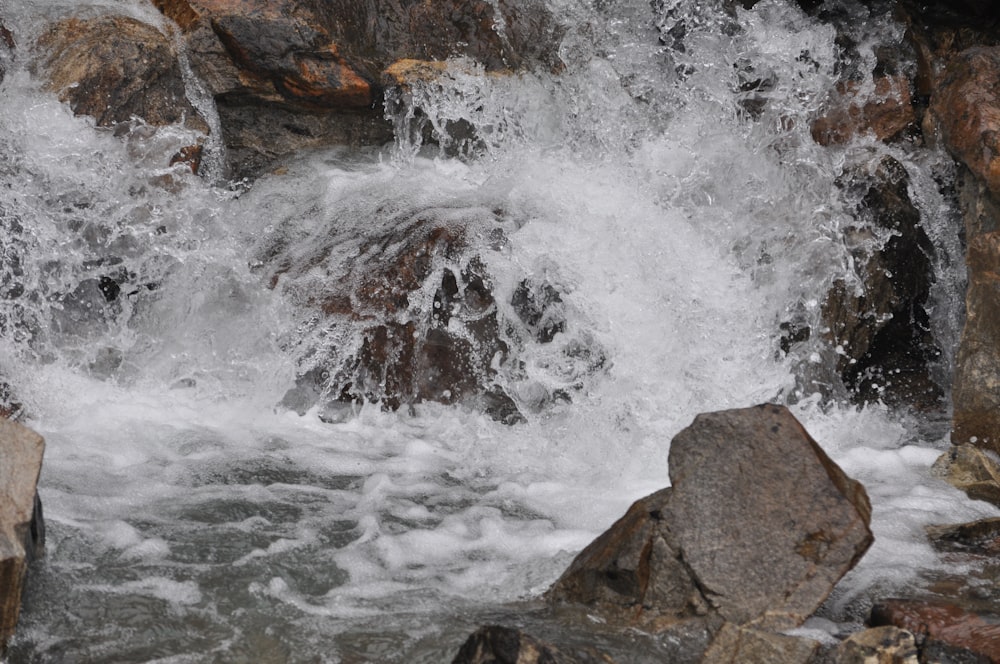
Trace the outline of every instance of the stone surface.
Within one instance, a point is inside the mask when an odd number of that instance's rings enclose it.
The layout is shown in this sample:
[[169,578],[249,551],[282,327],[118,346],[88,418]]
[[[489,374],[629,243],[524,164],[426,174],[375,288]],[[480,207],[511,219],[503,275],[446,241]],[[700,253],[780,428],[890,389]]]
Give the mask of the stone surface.
[[584,650],[577,649],[569,652],[535,638],[519,630],[500,626],[482,626],[466,640],[453,660],[451,664],[614,664],[613,660],[590,649]]
[[129,121],[134,115],[153,125],[165,125],[185,121],[193,128],[207,132],[207,126],[187,99],[177,57],[170,40],[154,27],[124,16],[103,16],[91,19],[67,19],[54,24],[38,39],[38,47],[44,51],[43,68],[47,76],[49,88],[58,93],[61,100],[69,103],[75,114],[93,116],[99,126],[110,126]]
[[844,144],[856,137],[869,134],[881,141],[889,141],[901,135],[904,131],[918,125],[911,97],[908,79],[901,75],[891,76],[878,76],[864,86],[858,81],[840,82],[829,98],[825,112],[813,121],[811,131],[814,140],[821,145]]
[[635,503],[626,515],[584,550],[546,594],[549,600],[587,603],[615,620],[641,623],[655,629],[678,619],[715,615],[735,624],[782,630],[800,625],[825,599],[839,578],[857,562],[872,542],[869,501],[862,485],[846,477],[783,406],[762,406],[700,415],[672,440],[669,458],[671,486]]
[[750,663],[785,664],[808,664],[819,650],[819,642],[809,639],[745,628],[727,623],[718,633],[701,660],[701,664],[746,664]]
[[1000,95],[994,83],[1000,75],[1000,47],[973,47],[951,59],[931,99],[930,112],[944,144],[952,155],[966,166],[995,193],[1000,192]]
[[20,610],[22,590],[29,563],[44,553],[44,523],[42,519],[41,505],[36,490],[44,453],[44,441],[38,434],[18,424],[5,419],[0,419],[0,654],[14,633]]
[[1000,452],[1000,271],[1000,231],[982,233],[968,238],[967,258],[969,281],[966,293],[966,319],[957,356],[953,390],[954,407],[952,441],[957,444],[971,441],[977,446]]
[[982,500],[1000,506],[1000,462],[987,451],[982,450],[971,444],[953,445],[949,450],[936,460],[932,468],[932,473],[946,480],[954,486],[962,490],[974,500]]
[[[284,405],[301,413],[319,402],[374,402],[393,409],[420,402],[459,403],[481,410],[498,420],[512,424],[523,419],[521,408],[540,409],[560,399],[565,400],[605,365],[604,354],[595,343],[565,333],[561,296],[545,281],[522,279],[512,295],[494,295],[494,282],[483,257],[497,251],[505,240],[503,219],[496,211],[477,208],[402,207],[394,211],[381,209],[356,216],[359,226],[328,224],[329,233],[291,240],[277,231],[273,240],[261,247],[256,260],[267,272],[265,279],[299,305],[316,313],[313,335],[303,343],[301,373],[296,387],[285,396]],[[568,388],[556,394],[549,386],[514,394],[525,379],[516,360],[528,345],[550,354]],[[337,338],[336,345],[323,340]]]
[[358,3],[341,0],[156,0],[155,4],[184,32],[192,66],[215,98],[223,128],[224,140],[240,170],[249,173],[294,150],[322,145],[382,143],[391,139],[391,126],[385,121],[382,105],[385,84],[391,84],[392,75],[383,73],[399,60],[441,61],[463,55],[493,72],[531,66],[557,68],[560,27],[548,10],[537,0],[444,0],[438,3],[415,0],[366,0]]
[[997,616],[987,616],[973,613],[949,602],[937,600],[922,600],[886,599],[876,602],[872,609],[870,622],[873,626],[892,625],[911,632],[919,639],[936,641],[947,646],[967,650],[974,654],[986,657],[991,661],[1000,661],[1000,623]]
[[836,368],[843,383],[857,402],[881,401],[893,405],[910,405],[926,411],[939,405],[943,392],[931,376],[930,367],[941,355],[930,330],[928,301],[934,280],[932,243],[921,225],[921,216],[908,195],[909,177],[903,165],[891,157],[885,156],[848,169],[842,178],[842,185],[849,200],[856,200],[855,215],[859,225],[848,230],[857,271],[857,282],[849,284],[843,279],[835,281],[823,304],[822,318],[827,330],[824,335],[830,347],[837,349]]
[[961,524],[941,525],[926,526],[926,530],[931,541],[935,548],[944,551],[953,551],[993,556],[1000,554],[1000,518],[989,518]]
[[838,646],[830,658],[830,664],[918,664],[918,650],[914,635],[910,632],[890,625],[871,628],[851,635]]

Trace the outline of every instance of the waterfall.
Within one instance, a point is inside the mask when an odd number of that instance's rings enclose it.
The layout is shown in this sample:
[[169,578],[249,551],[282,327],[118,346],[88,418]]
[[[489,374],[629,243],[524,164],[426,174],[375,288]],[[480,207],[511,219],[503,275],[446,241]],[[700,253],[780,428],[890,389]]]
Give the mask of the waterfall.
[[[690,0],[549,1],[566,28],[559,50],[565,69],[498,75],[458,56],[442,64],[440,75],[388,93],[385,112],[395,131],[394,145],[303,151],[249,183],[221,180],[221,145],[210,142],[211,178],[168,163],[171,155],[200,138],[191,128],[134,126],[124,137],[71,113],[32,69],[30,45],[48,22],[69,14],[114,11],[153,21],[153,9],[136,0],[72,3],[29,0],[3,11],[21,43],[0,88],[0,370],[48,446],[40,487],[49,526],[47,560],[32,573],[30,592],[8,661],[271,662],[446,662],[478,623],[508,616],[544,624],[535,601],[572,558],[636,499],[666,485],[668,442],[700,412],[773,401],[788,403],[822,447],[872,495],[875,544],[824,609],[833,623],[859,622],[868,588],[908,587],[942,565],[924,538],[923,525],[997,514],[927,476],[927,469],[948,443],[937,419],[877,403],[855,406],[835,382],[836,355],[818,333],[783,349],[782,324],[822,329],[823,302],[836,279],[855,282],[856,201],[836,182],[849,167],[891,156],[910,172],[910,193],[935,250],[933,335],[945,353],[933,370],[946,380],[961,320],[962,266],[953,203],[935,182],[952,176],[944,154],[863,136],[835,147],[816,144],[809,126],[846,65],[833,28],[788,2],[763,0],[750,10]],[[369,268],[354,263],[405,224],[467,228],[473,251],[433,267],[439,279],[481,269],[489,278],[499,336],[517,362],[495,361],[493,381],[517,406],[524,422],[503,425],[469,404],[421,400],[392,412],[372,403],[330,403],[331,384],[365,345],[360,322],[324,318],[316,305],[339,278],[358,286]],[[558,295],[558,317],[541,339],[516,308],[528,289]],[[858,23],[857,52],[871,58],[876,39],[897,40],[903,28],[883,16]],[[209,96],[199,95],[199,110],[219,129]],[[660,649],[654,637],[638,636],[653,661]],[[627,638],[599,634],[613,648],[628,649]],[[435,308],[435,292],[421,292],[423,310]]]

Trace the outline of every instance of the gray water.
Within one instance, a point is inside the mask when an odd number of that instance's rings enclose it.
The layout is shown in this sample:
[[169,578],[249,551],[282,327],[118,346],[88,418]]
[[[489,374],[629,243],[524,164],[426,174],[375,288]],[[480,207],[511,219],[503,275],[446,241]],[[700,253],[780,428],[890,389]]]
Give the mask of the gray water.
[[[845,167],[891,155],[911,171],[911,193],[939,255],[933,327],[946,352],[938,372],[947,377],[961,316],[954,303],[963,285],[954,211],[933,180],[951,176],[943,155],[859,137],[845,147],[819,147],[808,129],[843,67],[831,28],[778,0],[765,0],[733,21],[708,3],[674,0],[656,8],[625,0],[601,8],[573,0],[550,1],[567,25],[563,73],[487,77],[470,62],[454,61],[442,81],[415,89],[395,107],[396,144],[358,154],[339,149],[303,154],[249,186],[164,167],[172,153],[198,137],[177,127],[134,133],[124,141],[73,115],[30,74],[31,49],[21,47],[0,90],[0,201],[5,299],[0,302],[0,364],[48,446],[40,487],[48,529],[48,556],[35,570],[9,662],[446,662],[481,622],[505,622],[566,639],[595,638],[624,661],[655,661],[670,645],[643,633],[607,634],[587,616],[568,617],[564,630],[546,618],[537,598],[577,553],[636,499],[666,485],[668,441],[699,412],[775,401],[787,403],[828,453],[869,490],[876,543],[809,629],[825,637],[856,621],[872,589],[908,588],[945,566],[925,541],[923,525],[997,515],[927,474],[946,442],[942,426],[878,404],[860,408],[830,398],[829,350],[817,339],[780,353],[778,324],[793,317],[815,325],[829,284],[854,272],[845,239],[853,204],[833,182]],[[503,376],[529,421],[509,428],[467,408],[426,403],[393,414],[372,406],[294,412],[280,405],[300,373],[358,343],[358,330],[321,321],[300,297],[338,269],[338,256],[387,209],[479,221],[499,210],[508,241],[503,251],[482,252],[501,309],[526,274],[545,279],[564,294],[565,328],[551,344],[522,344],[523,371]],[[30,44],[47,21],[74,12],[116,11],[159,22],[155,9],[135,0],[87,4],[25,0],[0,11],[22,44]],[[255,256],[278,244],[295,260],[323,242],[334,248],[319,266],[272,290]],[[458,119],[475,126],[480,141],[442,153],[411,126],[417,109],[441,132]],[[854,8],[863,67],[877,40],[900,41],[902,27]],[[740,77],[751,72],[773,81],[755,118],[741,106]],[[100,294],[100,277],[123,269],[132,288],[111,303]],[[684,52],[662,46],[658,37],[682,16],[688,23]],[[569,402],[540,398],[561,389],[572,391]]]

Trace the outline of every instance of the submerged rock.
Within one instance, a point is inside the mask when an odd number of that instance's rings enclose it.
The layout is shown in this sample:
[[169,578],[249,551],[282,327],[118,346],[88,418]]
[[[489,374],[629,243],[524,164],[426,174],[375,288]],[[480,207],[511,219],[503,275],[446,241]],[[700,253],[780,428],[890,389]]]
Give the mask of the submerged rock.
[[586,603],[612,620],[658,629],[681,619],[716,616],[736,625],[775,630],[792,628],[802,623],[829,594],[837,580],[859,560],[873,540],[869,527],[870,505],[863,486],[845,476],[783,406],[762,406],[700,415],[672,440],[669,458],[671,486],[636,502],[622,518],[583,551],[547,593],[549,601]]
[[[857,81],[840,82],[829,98],[825,112],[814,120],[811,129],[813,140],[822,145],[843,144],[860,135],[870,134],[881,141],[889,141],[900,136],[905,131],[916,126],[917,122],[907,79],[900,75],[892,76],[885,75],[876,77],[865,86]],[[871,88],[863,93],[864,87]]]
[[184,122],[194,129],[207,132],[208,127],[187,98],[177,55],[169,39],[154,27],[131,18],[120,16],[102,16],[91,19],[67,19],[54,24],[38,40],[48,87],[58,93],[60,100],[69,103],[74,113],[93,117],[99,126],[114,126],[137,117],[152,125],[164,125]]
[[985,501],[1000,506],[1000,463],[989,453],[970,444],[953,446],[936,460],[932,468],[932,473],[945,479],[954,486],[962,490],[972,499]]
[[29,563],[44,554],[44,526],[40,501],[37,494],[37,484],[43,460],[44,441],[38,434],[16,423],[0,418],[0,507],[0,657],[6,647],[7,642],[14,633],[20,611],[22,590]]
[[961,524],[927,526],[926,530],[934,548],[945,551],[951,551],[992,556],[1000,555],[1000,518],[989,518]]

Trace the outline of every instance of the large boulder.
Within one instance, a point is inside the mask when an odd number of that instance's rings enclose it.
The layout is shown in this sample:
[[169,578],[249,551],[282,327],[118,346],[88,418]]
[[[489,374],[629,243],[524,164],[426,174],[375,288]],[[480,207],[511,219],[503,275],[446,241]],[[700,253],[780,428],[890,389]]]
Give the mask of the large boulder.
[[44,553],[44,526],[37,487],[44,451],[44,441],[38,434],[16,423],[0,418],[0,657],[8,640],[14,633],[20,611],[22,590],[29,563]]
[[207,125],[187,98],[183,79],[176,52],[169,38],[154,27],[132,18],[121,16],[102,16],[89,19],[72,18],[54,23],[37,41],[43,53],[42,67],[47,77],[47,85],[79,115],[93,116],[99,126],[114,126],[137,117],[151,125],[163,125],[185,122],[194,129],[207,132]]
[[548,591],[548,600],[587,603],[610,619],[660,629],[679,620],[718,617],[736,625],[776,630],[797,627],[822,603],[840,577],[856,563],[871,544],[870,504],[863,486],[847,477],[783,406],[765,405],[702,415],[672,440],[669,458],[671,486],[636,502],[624,517],[586,548]]

